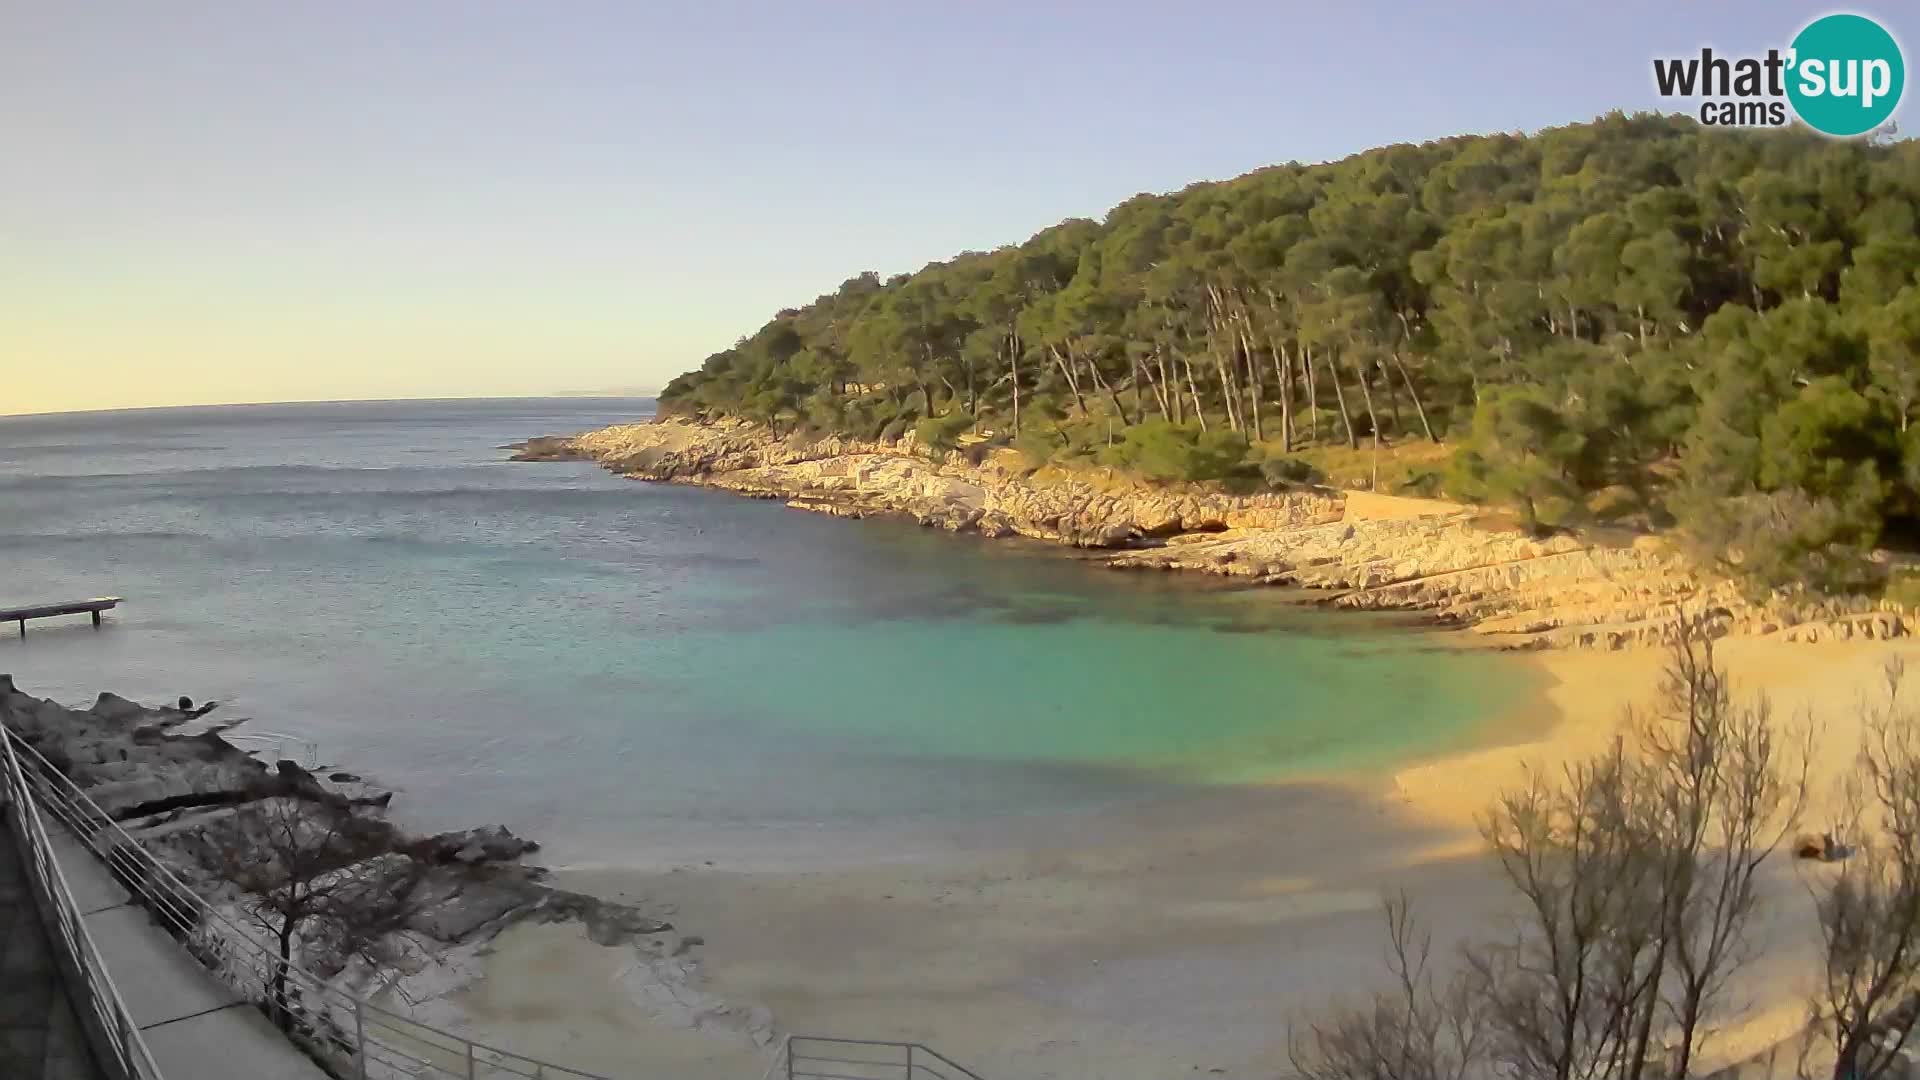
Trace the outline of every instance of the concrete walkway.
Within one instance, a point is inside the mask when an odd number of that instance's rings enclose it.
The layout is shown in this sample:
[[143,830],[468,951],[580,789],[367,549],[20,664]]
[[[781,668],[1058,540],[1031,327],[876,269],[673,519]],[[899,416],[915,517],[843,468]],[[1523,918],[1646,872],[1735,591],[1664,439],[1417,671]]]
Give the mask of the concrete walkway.
[[98,1080],[104,1076],[95,1065],[62,978],[10,829],[0,824],[0,1077],[22,1080]]
[[129,896],[93,854],[61,830],[53,829],[52,838],[57,859],[75,897],[84,924],[163,1075],[169,1080],[232,1077],[253,1080],[328,1080],[322,1070],[284,1038],[261,1011],[222,984],[155,923],[144,909],[129,902]]

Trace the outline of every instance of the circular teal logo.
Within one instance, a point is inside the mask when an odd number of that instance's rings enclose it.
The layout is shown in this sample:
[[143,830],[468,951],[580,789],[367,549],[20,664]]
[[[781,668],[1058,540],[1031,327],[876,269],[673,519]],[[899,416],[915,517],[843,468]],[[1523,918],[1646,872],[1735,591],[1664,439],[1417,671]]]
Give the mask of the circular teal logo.
[[1900,47],[1889,32],[1873,20],[1856,14],[1833,14],[1817,19],[1803,28],[1793,41],[1787,90],[1792,106],[1802,121],[1825,134],[1843,137],[1863,134],[1883,125],[1898,104],[1904,87],[1904,65]]

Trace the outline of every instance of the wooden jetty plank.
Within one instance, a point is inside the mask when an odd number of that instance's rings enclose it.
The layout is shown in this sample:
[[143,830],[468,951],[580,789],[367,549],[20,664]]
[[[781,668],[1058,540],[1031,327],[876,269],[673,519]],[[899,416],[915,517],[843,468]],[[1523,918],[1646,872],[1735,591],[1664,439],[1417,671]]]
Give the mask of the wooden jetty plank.
[[101,626],[101,612],[115,607],[122,602],[122,597],[99,597],[86,600],[12,608],[0,608],[0,622],[15,621],[19,624],[20,637],[25,637],[27,620],[74,614],[90,614],[94,627]]

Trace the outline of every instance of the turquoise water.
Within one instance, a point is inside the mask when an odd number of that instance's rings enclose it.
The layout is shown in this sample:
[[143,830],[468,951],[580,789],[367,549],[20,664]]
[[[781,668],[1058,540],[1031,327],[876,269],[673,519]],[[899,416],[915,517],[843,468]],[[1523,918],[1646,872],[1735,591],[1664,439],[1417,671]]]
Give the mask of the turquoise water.
[[103,631],[41,623],[22,641],[0,638],[0,666],[29,690],[81,703],[103,688],[146,699],[218,698],[256,730],[292,733],[319,744],[321,756],[401,789],[400,812],[422,826],[500,821],[572,853],[652,849],[663,837],[984,822],[1100,808],[1191,788],[1382,765],[1469,743],[1478,724],[1526,699],[1531,673],[1508,657],[1451,650],[1393,620],[1288,607],[1276,593],[1172,576],[1117,574],[1027,543],[982,541],[885,521],[849,522],[703,490],[623,481],[586,464],[509,464],[499,443],[645,415],[646,401],[559,400],[236,407],[0,419],[0,604],[116,593],[130,600]]

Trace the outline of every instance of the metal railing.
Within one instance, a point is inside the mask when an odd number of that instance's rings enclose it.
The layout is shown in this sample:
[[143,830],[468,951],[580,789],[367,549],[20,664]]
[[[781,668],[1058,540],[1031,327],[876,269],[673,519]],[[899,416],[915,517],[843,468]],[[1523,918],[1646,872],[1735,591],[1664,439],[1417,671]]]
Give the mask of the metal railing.
[[[608,1080],[612,1078],[512,1053],[411,1019],[334,986],[293,963],[282,963],[274,947],[208,902],[97,805],[73,781],[12,732],[0,730],[8,792],[23,822],[30,823],[36,870],[56,881],[64,901],[61,934],[82,944],[90,974],[107,992],[94,1005],[118,1018],[102,1026],[119,1035],[131,1080],[162,1080],[85,932],[53,854],[39,812],[42,808],[99,859],[160,924],[219,979],[281,1023],[284,1030],[337,1075],[358,1080]],[[919,1043],[790,1035],[782,1042],[766,1080],[983,1080],[978,1074]],[[284,985],[276,1000],[275,981],[284,973]]]
[[773,1077],[785,1076],[786,1080],[983,1080],[975,1073],[919,1043],[791,1035],[785,1041],[781,1058],[770,1072]]
[[288,1035],[340,1076],[363,1080],[511,1080],[612,1080],[604,1076],[516,1054],[411,1019],[334,986],[293,963],[283,963],[274,947],[209,903],[87,797],[83,790],[9,730],[0,741],[19,751],[17,775],[23,778],[28,797],[17,800],[29,808],[38,802],[101,861],[173,937],[227,985],[277,1020]]
[[75,978],[65,980],[69,994],[82,1015],[82,1024],[91,1036],[95,1059],[115,1077],[130,1080],[164,1080],[87,930],[69,885],[52,850],[51,842],[10,737],[0,739],[0,793],[5,794],[6,818],[16,842],[50,940]]

